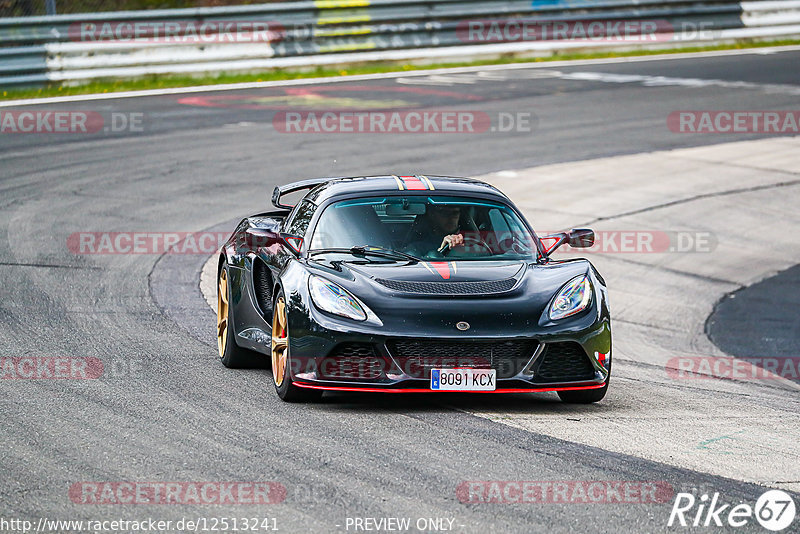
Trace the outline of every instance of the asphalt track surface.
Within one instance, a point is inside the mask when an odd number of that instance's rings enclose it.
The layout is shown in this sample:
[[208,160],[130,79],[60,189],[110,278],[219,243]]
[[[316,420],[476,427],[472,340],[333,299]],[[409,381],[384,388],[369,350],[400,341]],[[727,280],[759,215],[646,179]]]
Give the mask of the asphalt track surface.
[[727,298],[720,302],[709,319],[707,329],[712,340],[727,353],[739,356],[746,356],[760,353],[769,357],[793,357],[800,353],[800,314],[787,314],[781,312],[787,310],[797,310],[800,306],[800,266],[795,266],[756,284],[730,294]]
[[[338,105],[354,106],[353,99],[388,107],[480,110],[496,121],[499,113],[531,112],[533,131],[487,132],[479,134],[285,134],[274,131],[274,105],[320,109],[316,94],[287,97],[284,89],[263,89],[190,96],[166,96],[51,105],[29,109],[75,110],[142,114],[144,131],[79,134],[5,135],[0,136],[0,310],[3,357],[97,357],[107,370],[99,380],[3,380],[0,384],[0,516],[30,519],[172,519],[206,517],[275,517],[282,532],[345,532],[348,517],[452,518],[455,532],[648,532],[684,530],[666,527],[672,502],[649,504],[463,504],[455,493],[460,483],[471,480],[665,481],[677,491],[711,487],[733,502],[755,502],[764,487],[590,446],[478,418],[460,409],[497,406],[497,399],[332,395],[316,405],[291,405],[278,401],[267,370],[230,371],[215,361],[212,315],[199,315],[197,277],[205,256],[142,254],[84,255],[72,253],[66,243],[73,232],[190,231],[229,227],[236,218],[265,209],[272,186],[308,176],[419,172],[462,175],[763,137],[758,135],[679,135],[666,128],[666,118],[672,111],[692,109],[795,110],[800,90],[799,52],[786,52],[520,69],[407,83],[394,79],[326,84],[322,93],[340,98]],[[275,505],[89,505],[72,503],[67,490],[79,481],[275,481],[288,489],[285,501]],[[511,396],[506,401],[569,416],[546,396]],[[759,322],[746,323],[750,340],[762,339]],[[643,81],[615,81],[606,74],[638,75]],[[747,83],[687,83],[692,79]],[[603,73],[603,80],[574,73]],[[754,524],[735,531],[764,531]]]

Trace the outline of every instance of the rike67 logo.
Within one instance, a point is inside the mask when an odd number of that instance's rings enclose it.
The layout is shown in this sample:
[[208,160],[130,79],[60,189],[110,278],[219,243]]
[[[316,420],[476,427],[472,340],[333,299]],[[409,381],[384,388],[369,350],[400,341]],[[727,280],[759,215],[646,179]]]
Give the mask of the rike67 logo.
[[742,503],[735,505],[723,501],[718,493],[714,493],[712,497],[704,494],[698,498],[692,493],[678,493],[675,498],[667,526],[696,527],[732,527],[736,528],[751,525],[754,518],[764,529],[776,532],[785,530],[793,523],[796,513],[796,504],[789,494],[780,490],[768,490],[758,498],[754,507],[747,503]]

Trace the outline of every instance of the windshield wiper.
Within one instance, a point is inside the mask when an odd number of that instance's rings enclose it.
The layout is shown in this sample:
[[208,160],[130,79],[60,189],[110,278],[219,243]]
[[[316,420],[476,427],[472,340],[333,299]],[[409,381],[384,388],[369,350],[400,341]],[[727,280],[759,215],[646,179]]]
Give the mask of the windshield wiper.
[[410,261],[417,262],[422,261],[421,259],[407,253],[384,247],[367,245],[357,246],[350,249],[354,254],[361,255],[371,254],[375,255],[382,254],[386,257],[402,258]]
[[316,249],[309,251],[309,255],[313,255],[323,253],[347,253],[356,256],[366,256],[368,255],[392,259],[403,259],[414,262],[418,262],[423,260],[409,254],[391,249],[367,245],[357,246],[349,248],[330,248]]

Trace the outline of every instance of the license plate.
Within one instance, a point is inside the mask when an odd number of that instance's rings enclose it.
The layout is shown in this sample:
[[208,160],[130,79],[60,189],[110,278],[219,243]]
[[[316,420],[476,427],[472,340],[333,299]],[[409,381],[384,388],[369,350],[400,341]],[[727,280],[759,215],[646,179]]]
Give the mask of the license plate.
[[496,388],[496,370],[492,369],[482,369],[461,368],[457,369],[435,369],[431,370],[431,381],[430,386],[431,390],[446,391],[494,391]]

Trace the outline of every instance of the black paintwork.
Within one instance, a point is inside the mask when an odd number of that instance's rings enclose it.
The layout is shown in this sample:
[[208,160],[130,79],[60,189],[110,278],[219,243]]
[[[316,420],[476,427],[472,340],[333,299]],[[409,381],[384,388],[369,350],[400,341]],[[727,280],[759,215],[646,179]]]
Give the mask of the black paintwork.
[[[270,300],[259,295],[253,281],[254,261],[267,265],[275,296],[280,288],[286,296],[289,323],[291,375],[296,383],[330,387],[397,388],[427,389],[429,385],[425,376],[386,373],[381,378],[368,380],[345,379],[323,380],[317,367],[322,359],[343,343],[363,343],[373,346],[377,356],[393,363],[387,344],[394,340],[411,339],[491,342],[501,349],[503,341],[529,340],[544,344],[571,341],[579,343],[594,369],[594,375],[578,381],[552,382],[529,372],[498,381],[498,389],[556,389],[603,384],[611,373],[593,357],[598,353],[611,355],[611,334],[607,292],[604,280],[587,259],[556,261],[549,258],[537,237],[537,260],[460,261],[446,282],[467,282],[514,280],[512,289],[481,295],[425,294],[401,292],[376,280],[434,283],[445,282],[439,273],[422,262],[376,258],[365,259],[337,254],[320,254],[308,257],[305,239],[298,254],[284,240],[294,212],[280,210],[251,216],[241,221],[221,251],[219,265],[228,262],[233,325],[237,345],[268,355],[272,313]],[[394,176],[339,178],[316,185],[318,181],[308,181],[311,189],[297,206],[308,200],[314,210],[306,235],[311,236],[322,209],[332,202],[350,198],[389,194],[432,194],[431,190],[399,192]],[[309,297],[308,278],[313,273],[341,285],[374,312],[375,316],[362,323],[317,310]],[[547,313],[553,297],[570,279],[588,273],[595,292],[589,307],[574,316],[551,322]],[[438,192],[493,200],[508,205],[526,221],[507,197],[487,183],[465,178],[428,177]],[[561,242],[592,241],[586,230],[564,235]],[[462,320],[471,325],[465,333],[455,327]],[[280,206],[280,193],[276,191],[272,200]]]

